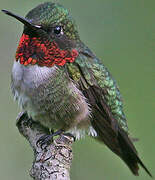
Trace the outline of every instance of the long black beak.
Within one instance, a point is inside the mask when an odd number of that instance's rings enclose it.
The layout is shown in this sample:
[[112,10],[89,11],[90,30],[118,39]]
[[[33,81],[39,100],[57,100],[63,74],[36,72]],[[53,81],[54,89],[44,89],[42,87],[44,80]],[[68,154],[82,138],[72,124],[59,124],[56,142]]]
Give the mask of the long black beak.
[[3,10],[1,11],[8,15],[13,17],[21,22],[26,26],[34,30],[42,29],[41,28],[41,26],[37,25],[35,25],[31,23],[26,19],[22,17],[12,13],[12,12],[5,10]]

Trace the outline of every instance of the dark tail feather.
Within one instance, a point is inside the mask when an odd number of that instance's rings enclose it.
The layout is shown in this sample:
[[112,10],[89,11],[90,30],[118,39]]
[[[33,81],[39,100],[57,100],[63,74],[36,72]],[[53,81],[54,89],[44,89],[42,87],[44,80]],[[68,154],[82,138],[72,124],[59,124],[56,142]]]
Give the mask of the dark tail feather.
[[151,173],[148,170],[138,156],[137,152],[134,146],[126,133],[121,129],[119,129],[118,136],[118,140],[120,147],[122,150],[122,154],[120,156],[128,166],[133,173],[135,175],[139,175],[138,172],[139,169],[138,164],[141,165],[146,172],[150,177],[152,177]]
[[102,141],[115,153],[125,162],[130,169],[134,175],[138,176],[138,174],[139,166],[140,164],[150,177],[152,177],[151,173],[148,170],[145,166],[140,159],[137,154],[137,152],[132,142],[129,138],[126,132],[122,129],[118,127],[117,132],[114,131],[111,127],[109,123],[98,113],[97,114],[95,113],[96,116],[93,119],[92,124],[97,133],[99,137],[99,140]]

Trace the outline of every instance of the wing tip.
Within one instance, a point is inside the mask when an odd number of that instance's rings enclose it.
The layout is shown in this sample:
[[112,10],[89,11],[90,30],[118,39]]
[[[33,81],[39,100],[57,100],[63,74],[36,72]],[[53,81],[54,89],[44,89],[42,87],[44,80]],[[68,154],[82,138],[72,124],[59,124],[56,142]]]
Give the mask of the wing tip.
[[140,165],[151,178],[153,178],[153,176],[143,163],[138,156],[138,162]]

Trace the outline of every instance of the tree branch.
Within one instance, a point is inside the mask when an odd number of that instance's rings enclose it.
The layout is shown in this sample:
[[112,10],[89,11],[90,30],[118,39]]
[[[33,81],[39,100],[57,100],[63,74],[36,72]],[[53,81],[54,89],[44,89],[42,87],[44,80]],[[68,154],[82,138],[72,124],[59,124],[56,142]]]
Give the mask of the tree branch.
[[59,137],[50,144],[41,147],[39,143],[37,146],[37,141],[41,136],[46,135],[50,133],[49,130],[42,126],[40,124],[33,121],[29,118],[28,117],[26,113],[20,113],[17,118],[17,124],[16,124],[20,133],[28,140],[34,152],[34,159],[32,167],[30,171],[30,175],[33,179],[38,180],[70,180],[70,169],[73,156],[72,151],[72,144],[74,140],[72,137],[64,135],[59,136]]

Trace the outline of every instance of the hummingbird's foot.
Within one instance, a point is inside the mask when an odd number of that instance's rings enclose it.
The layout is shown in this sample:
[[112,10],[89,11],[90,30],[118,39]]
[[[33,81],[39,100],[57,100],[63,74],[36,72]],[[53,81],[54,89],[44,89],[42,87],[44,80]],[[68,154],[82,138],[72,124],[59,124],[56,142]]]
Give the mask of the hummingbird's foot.
[[52,141],[53,143],[53,137],[58,135],[62,134],[63,131],[61,130],[59,130],[51,134],[41,136],[38,140],[36,144],[38,145],[36,146],[40,145],[42,149],[43,145],[49,145]]
[[73,134],[69,133],[64,133],[62,134],[70,137],[73,138],[74,142],[76,141],[76,138]]

